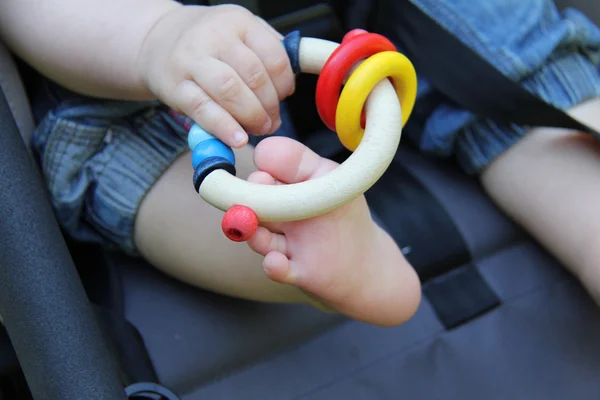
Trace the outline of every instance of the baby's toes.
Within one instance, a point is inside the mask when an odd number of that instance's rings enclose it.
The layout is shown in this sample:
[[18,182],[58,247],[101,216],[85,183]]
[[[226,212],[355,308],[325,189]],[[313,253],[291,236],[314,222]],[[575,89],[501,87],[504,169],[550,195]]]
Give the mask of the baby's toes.
[[292,273],[289,259],[287,239],[284,234],[275,233],[264,227],[259,227],[254,236],[247,242],[252,250],[261,255],[265,256],[263,263],[264,270],[267,276],[274,281],[280,283],[294,284],[295,280]]
[[274,185],[277,183],[275,179],[268,173],[263,171],[254,171],[249,175],[247,179],[249,182],[266,185]]
[[266,275],[272,280],[279,283],[290,284],[295,284],[295,277],[292,270],[290,261],[287,256],[277,251],[272,251],[267,254],[263,262],[263,267]]
[[279,233],[275,233],[266,227],[260,225],[253,236],[248,240],[248,244],[252,250],[261,255],[265,256],[272,251],[276,251],[288,256],[288,248],[286,236]]

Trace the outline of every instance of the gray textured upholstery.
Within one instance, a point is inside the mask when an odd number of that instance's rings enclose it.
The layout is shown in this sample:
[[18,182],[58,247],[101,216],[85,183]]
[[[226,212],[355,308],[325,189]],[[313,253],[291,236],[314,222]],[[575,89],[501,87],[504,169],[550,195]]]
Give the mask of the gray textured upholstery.
[[568,393],[574,399],[587,399],[600,391],[600,381],[594,377],[600,366],[600,313],[578,283],[553,259],[505,218],[482,193],[477,183],[453,168],[438,165],[404,149],[400,158],[447,209],[459,227],[473,253],[478,271],[504,302],[499,308],[453,330],[445,330],[425,297],[416,316],[405,325],[395,328],[379,328],[294,306],[270,306],[235,301],[193,290],[160,275],[141,265],[128,265],[125,273],[128,317],[142,332],[162,380],[189,400],[211,399],[366,399],[396,399],[400,397],[414,399],[482,399],[531,398],[564,399]]
[[124,285],[126,316],[141,332],[161,380],[179,392],[189,392],[223,375],[227,375],[267,357],[274,356],[306,341],[338,325],[345,320],[340,316],[324,314],[310,307],[258,304],[205,293],[174,281],[153,271],[145,264],[126,259],[120,266],[124,271]]
[[353,322],[341,325],[299,347],[268,360],[261,360],[253,366],[185,396],[185,400],[224,399],[390,399],[470,399],[477,400],[534,399],[563,400],[569,398],[580,400],[594,398],[600,391],[597,372],[600,367],[600,344],[597,338],[600,331],[600,315],[578,286],[551,260],[532,243],[519,243],[480,261],[479,268],[490,283],[502,291],[505,304],[494,312],[452,331],[444,331],[434,316],[427,302],[423,303],[417,315],[405,325],[392,329],[376,328]]
[[505,247],[517,239],[522,235],[521,231],[504,216],[488,199],[474,179],[468,178],[454,168],[449,168],[426,160],[416,153],[401,149],[396,160],[418,178],[421,182],[442,205],[453,220],[466,243],[473,257],[479,258]]

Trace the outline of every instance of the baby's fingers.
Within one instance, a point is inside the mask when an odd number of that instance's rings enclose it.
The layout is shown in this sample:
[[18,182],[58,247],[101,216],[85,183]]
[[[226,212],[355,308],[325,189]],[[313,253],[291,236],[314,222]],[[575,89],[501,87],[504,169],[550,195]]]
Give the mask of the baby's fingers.
[[229,64],[215,58],[208,57],[200,59],[190,70],[194,81],[216,102],[243,126],[247,130],[256,134],[267,134],[271,127],[271,119],[258,98],[241,77]]
[[205,130],[210,132],[226,144],[234,148],[244,147],[248,140],[248,135],[239,123],[224,109],[218,104],[201,88],[193,81],[187,80],[180,83],[176,88],[173,103],[175,108],[191,118]]
[[258,134],[264,134],[273,133],[281,124],[279,113],[279,103],[278,94],[269,75],[261,61],[252,51],[241,42],[236,45],[232,45],[229,49],[222,51],[220,59],[233,68],[242,79],[248,88],[251,89],[260,102],[263,108],[270,118],[270,126],[263,126],[261,131],[252,132]]
[[280,41],[284,39],[284,36],[276,30],[260,16],[255,16],[258,21],[265,27]]
[[258,19],[257,22],[249,27],[244,42],[258,57],[262,62],[277,92],[279,100],[283,100],[294,92],[295,88],[295,77],[292,70],[291,63],[284,47],[281,43],[281,39],[274,35],[269,30],[265,30],[263,24]]
[[[246,130],[256,133],[267,133],[271,127],[271,119],[256,96],[232,67],[221,61],[214,58],[206,57],[188,67],[188,72],[191,76],[191,80],[182,82],[176,90],[176,103],[178,108],[194,120],[201,126],[232,147],[241,147],[247,142]],[[197,87],[191,88],[190,82],[195,83]]]

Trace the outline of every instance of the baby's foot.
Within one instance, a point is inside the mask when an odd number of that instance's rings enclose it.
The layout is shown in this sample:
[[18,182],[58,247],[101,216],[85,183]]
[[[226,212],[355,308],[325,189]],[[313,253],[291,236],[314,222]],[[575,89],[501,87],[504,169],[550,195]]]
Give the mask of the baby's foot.
[[[264,256],[264,270],[269,278],[280,283],[293,285],[332,308],[355,319],[378,325],[399,325],[414,315],[420,300],[420,284],[414,269],[410,266],[393,240],[372,221],[365,198],[361,196],[350,203],[325,215],[302,221],[266,224],[260,227],[248,243],[253,250]],[[263,140],[257,147],[255,153],[255,163],[259,171],[249,177],[250,181],[265,184],[282,184],[299,182],[316,178],[335,168],[338,164],[319,156],[300,143],[287,138],[274,137]]]

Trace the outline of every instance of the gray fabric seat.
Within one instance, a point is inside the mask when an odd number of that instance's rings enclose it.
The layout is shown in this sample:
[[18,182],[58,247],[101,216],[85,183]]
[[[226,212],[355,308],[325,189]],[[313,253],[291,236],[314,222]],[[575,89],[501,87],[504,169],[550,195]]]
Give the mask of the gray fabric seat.
[[303,398],[394,399],[400,397],[426,399],[457,398],[480,399],[532,398],[563,399],[568,395],[577,399],[587,399],[600,392],[600,380],[595,378],[600,366],[600,313],[579,284],[551,257],[503,216],[483,194],[477,184],[454,169],[444,168],[405,149],[399,158],[440,201],[456,221],[474,256],[473,264],[502,300],[501,306],[453,330],[445,330],[425,296],[416,316],[405,325],[395,328],[379,328],[301,307],[264,305],[232,300],[191,289],[134,262],[127,263],[124,269],[127,316],[142,333],[161,379],[186,399],[280,399]]
[[[367,398],[388,399],[505,399],[509,398],[578,399],[596,398],[600,392],[600,381],[597,376],[600,365],[600,312],[580,285],[550,256],[506,218],[485,196],[475,181],[466,177],[455,167],[425,159],[403,146],[397,162],[437,201],[454,225],[470,256],[467,262],[456,262],[443,246],[434,247],[439,259],[448,261],[451,274],[473,267],[501,299],[502,304],[452,329],[445,327],[429,298],[425,295],[417,315],[403,326],[392,328],[373,327],[335,315],[324,314],[309,307],[258,304],[226,298],[195,289],[162,275],[142,262],[117,255],[114,259],[122,275],[126,317],[139,329],[162,382],[187,400],[212,399],[363,399]],[[33,126],[22,86],[5,48],[0,48],[0,84],[12,101],[11,105],[25,137],[29,135]],[[587,0],[569,2],[597,14],[600,9]],[[421,207],[415,215],[426,215],[430,210]],[[395,222],[384,219],[384,224],[391,225]]]

